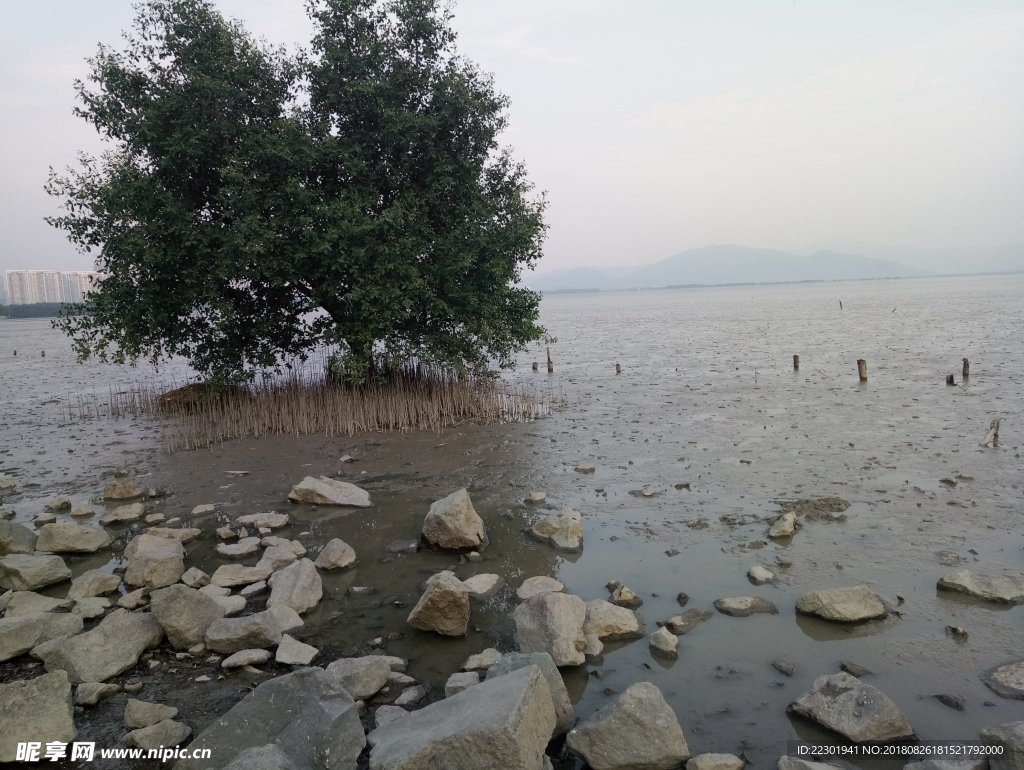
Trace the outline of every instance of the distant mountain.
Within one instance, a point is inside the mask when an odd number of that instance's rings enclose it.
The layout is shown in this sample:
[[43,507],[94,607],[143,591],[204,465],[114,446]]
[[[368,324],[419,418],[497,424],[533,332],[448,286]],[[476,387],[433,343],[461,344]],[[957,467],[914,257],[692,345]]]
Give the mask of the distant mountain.
[[1013,244],[989,247],[963,247],[936,249],[928,249],[910,246],[892,246],[864,243],[838,239],[817,245],[817,248],[831,249],[862,254],[869,257],[880,259],[896,260],[911,267],[919,268],[933,274],[950,274],[1024,272],[1024,244]]
[[607,271],[587,267],[542,274],[526,281],[530,287],[542,291],[569,291],[656,288],[671,286],[846,280],[919,276],[927,273],[893,261],[822,250],[808,257],[803,257],[783,251],[727,245],[720,245],[688,250],[652,264],[625,271],[619,268]]

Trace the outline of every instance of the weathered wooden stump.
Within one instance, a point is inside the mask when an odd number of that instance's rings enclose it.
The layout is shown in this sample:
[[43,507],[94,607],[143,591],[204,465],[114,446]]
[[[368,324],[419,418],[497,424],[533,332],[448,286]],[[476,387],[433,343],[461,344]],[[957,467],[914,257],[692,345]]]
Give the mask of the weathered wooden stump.
[[953,374],[949,374],[946,378],[946,382],[947,386],[951,386],[956,385],[954,376]]
[[963,357],[962,378],[965,379],[969,379],[969,360],[965,357],[964,359]]
[[553,373],[554,367],[550,352],[550,348],[546,348],[547,356],[547,369],[548,373]]
[[799,368],[799,355],[794,354],[793,357],[793,367],[795,371],[800,369]]
[[621,366],[619,363],[615,363],[615,370],[617,375],[622,373],[621,372]]
[[532,370],[536,372],[537,371],[539,371],[539,363],[535,360],[532,365]]
[[866,382],[868,378],[867,369],[867,365],[866,360],[862,359],[858,359],[857,362],[858,373],[860,381]]

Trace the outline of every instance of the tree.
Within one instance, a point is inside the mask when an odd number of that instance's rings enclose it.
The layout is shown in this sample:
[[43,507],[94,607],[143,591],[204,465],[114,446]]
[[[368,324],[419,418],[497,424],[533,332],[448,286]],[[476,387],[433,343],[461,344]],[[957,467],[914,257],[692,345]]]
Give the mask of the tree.
[[66,213],[48,220],[81,249],[98,252],[97,265],[107,275],[84,305],[69,309],[57,324],[73,338],[79,356],[133,362],[183,356],[211,380],[241,379],[321,345],[340,345],[347,374],[359,381],[388,363],[419,361],[460,371],[512,366],[514,354],[545,332],[537,323],[540,295],[516,286],[522,270],[538,260],[545,231],[543,195],[533,199],[525,169],[497,144],[508,104],[489,76],[457,54],[450,14],[434,0],[311,0],[307,6],[316,30],[310,49],[294,57],[252,39],[238,23],[227,21],[205,0],[154,0],[141,7],[123,52],[103,47],[90,62],[92,90],[79,81],[77,112],[115,146],[99,160],[82,157],[82,169],[51,177],[47,189],[62,199]]

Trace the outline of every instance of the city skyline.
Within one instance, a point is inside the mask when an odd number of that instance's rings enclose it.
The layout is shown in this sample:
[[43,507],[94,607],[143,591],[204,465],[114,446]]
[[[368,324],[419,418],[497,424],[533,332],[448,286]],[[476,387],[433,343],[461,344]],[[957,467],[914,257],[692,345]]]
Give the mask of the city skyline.
[[15,305],[46,303],[79,303],[84,301],[85,296],[100,273],[93,271],[20,270],[5,270],[4,275],[2,304]]

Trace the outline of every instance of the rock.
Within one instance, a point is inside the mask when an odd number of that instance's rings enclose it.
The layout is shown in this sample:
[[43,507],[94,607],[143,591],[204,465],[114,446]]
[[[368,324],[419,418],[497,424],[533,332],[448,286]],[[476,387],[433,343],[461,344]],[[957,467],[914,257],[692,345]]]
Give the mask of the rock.
[[255,746],[244,750],[238,754],[232,762],[224,766],[223,770],[302,770],[275,744],[267,744],[262,746]]
[[221,666],[226,669],[239,668],[246,666],[253,666],[263,664],[270,660],[271,654],[268,650],[262,649],[245,649],[234,653],[222,661]]
[[166,747],[176,747],[187,739],[192,733],[192,729],[183,723],[167,719],[147,727],[131,731],[124,736],[125,746],[149,750],[154,750]]
[[229,544],[225,543],[220,543],[214,548],[217,555],[223,558],[236,559],[244,558],[253,554],[260,550],[261,537],[245,537],[234,543]]
[[1000,665],[990,669],[982,674],[982,681],[992,690],[1002,697],[1011,699],[1024,700],[1024,660]]
[[146,605],[149,603],[150,588],[141,588],[134,591],[129,592],[116,601],[118,606],[129,610],[137,609]]
[[37,535],[26,526],[0,518],[0,557],[12,554],[32,554],[35,550]]
[[649,645],[652,651],[664,657],[673,659],[678,657],[678,637],[663,626],[651,635]]
[[392,671],[388,676],[388,682],[387,686],[390,688],[402,689],[413,686],[417,684],[417,680],[406,674]]
[[[747,575],[748,579],[755,585],[763,585],[775,582],[775,575],[767,569],[759,565],[756,565],[749,568]],[[731,755],[700,755],[703,756],[733,756]]]
[[106,525],[135,521],[142,517],[145,512],[145,505],[142,503],[134,503],[128,505],[120,506],[105,514],[99,520],[101,524]]
[[113,606],[111,600],[103,597],[86,597],[75,601],[72,613],[78,615],[84,620],[91,619],[102,616],[109,609]]
[[18,591],[31,591],[70,579],[72,573],[61,557],[31,554],[11,554],[0,558],[0,587]]
[[797,515],[794,511],[790,511],[784,513],[774,520],[769,529],[768,533],[768,537],[775,538],[791,537],[795,534],[798,526]]
[[210,575],[195,567],[191,567],[182,574],[181,582],[191,588],[198,589],[210,584]]
[[444,690],[446,697],[450,697],[470,687],[480,683],[480,673],[473,671],[469,672],[458,672],[451,674],[446,682]]
[[879,743],[889,741],[907,740],[915,738],[914,731],[896,705],[879,690],[845,673],[817,677],[810,690],[788,706],[788,712],[811,720],[857,743]]
[[163,637],[163,629],[153,615],[146,613],[133,613],[120,609],[109,614],[92,630],[66,639],[43,657],[46,669],[50,671],[65,670],[72,683],[91,682],[102,682],[134,666],[143,652],[158,645]]
[[1014,605],[1024,602],[1024,573],[1010,573],[994,575],[973,573],[968,569],[940,577],[937,587],[944,590],[960,592],[994,602]]
[[[298,766],[346,770],[353,767],[366,742],[354,700],[324,669],[304,669],[264,682],[228,712],[217,719],[188,746],[194,753],[208,747],[219,763],[235,759],[248,748],[274,743]],[[179,761],[174,770],[208,770],[211,760],[189,759]]]
[[[47,524],[53,523],[57,521],[56,513],[52,512],[46,512],[35,517],[33,524],[38,528],[39,528]],[[65,497],[60,499],[66,499]]]
[[550,592],[537,595],[519,605],[514,612],[519,649],[524,653],[547,652],[558,666],[580,665],[585,662],[585,651],[587,647],[583,627],[587,612],[586,606],[578,596]]
[[611,603],[620,607],[633,608],[640,607],[643,603],[642,599],[633,591],[625,586],[621,585],[613,590],[610,599]]
[[643,623],[634,611],[615,605],[603,600],[597,599],[586,603],[586,615],[583,630],[585,636],[593,634],[600,640],[620,640],[635,639],[643,637],[645,632]]
[[68,744],[78,736],[74,724],[71,685],[66,674],[61,671],[45,674],[35,678],[0,685],[0,724],[3,728],[0,732],[0,762],[13,764],[17,759],[18,743],[29,740],[45,742],[60,741]]
[[287,665],[306,666],[319,654],[319,650],[312,646],[301,642],[284,633],[277,649],[275,658],[278,663]]
[[205,646],[215,652],[229,654],[247,649],[272,647],[277,645],[282,637],[282,630],[273,612],[266,611],[239,618],[222,618],[211,623],[205,635]]
[[483,559],[482,555],[477,551],[471,551],[464,556],[466,560],[471,563],[480,563]]
[[555,713],[555,724],[552,734],[552,738],[568,731],[572,726],[575,719],[574,710],[568,692],[561,674],[550,655],[542,652],[526,654],[517,652],[506,654],[487,670],[486,678],[489,680],[529,666],[538,666],[549,688]]
[[407,716],[410,712],[403,708],[391,705],[381,705],[376,711],[374,715],[374,727],[379,728],[391,724]]
[[222,587],[232,587],[266,581],[273,572],[268,565],[248,567],[236,564],[219,566],[211,578],[211,585]]
[[948,707],[958,711],[964,711],[966,707],[966,700],[962,695],[948,694],[937,694],[931,697],[936,698],[939,702]]
[[[184,545],[197,540],[202,534],[202,530],[198,528],[156,527],[152,527],[144,534],[175,540]],[[175,521],[178,519],[173,519],[169,521]]]
[[298,559],[306,555],[307,549],[297,540],[288,540],[290,539],[274,536],[265,536],[261,541],[262,547],[267,548],[276,546],[291,550],[295,554]]
[[370,495],[364,490],[352,484],[323,476],[317,479],[307,476],[298,485],[294,486],[288,496],[289,501],[300,503],[307,503],[319,505],[332,505],[356,507],[371,507]]
[[185,650],[204,642],[207,631],[212,623],[225,617],[225,608],[213,598],[201,592],[181,584],[176,584],[163,589],[152,591],[150,596],[152,613],[166,633],[170,644],[177,649]]
[[365,656],[357,658],[343,658],[337,659],[329,664],[326,669],[327,673],[356,700],[364,700],[370,698],[382,689],[388,681],[388,676],[391,671],[387,661],[380,656]]
[[73,580],[67,595],[69,599],[80,599],[100,596],[117,591],[122,583],[120,576],[100,569],[94,569],[83,573]]
[[546,501],[546,491],[531,491],[526,496],[524,500],[526,503],[537,504],[542,503]]
[[421,535],[424,541],[437,548],[449,550],[477,549],[486,543],[486,539],[483,521],[476,512],[466,489],[462,488],[442,499],[433,503],[424,521]]
[[498,575],[494,574],[483,573],[472,576],[462,581],[469,591],[470,598],[474,600],[484,600],[496,594],[504,584],[504,579]]
[[796,607],[797,611],[806,614],[812,614],[827,620],[837,622],[860,622],[887,616],[887,611],[880,599],[866,586],[859,586],[829,589],[805,594],[797,600]]
[[68,607],[70,603],[67,599],[59,599],[46,596],[30,591],[16,591],[10,593],[6,603],[6,618],[10,618],[27,616],[50,612],[55,609]]
[[596,469],[594,465],[589,463],[581,463],[576,466],[574,470],[579,473],[584,474],[594,473]]
[[296,611],[290,607],[282,605],[268,608],[267,612],[271,613],[276,619],[283,633],[290,633],[300,631],[304,628],[304,623]]
[[236,525],[253,527],[259,529],[263,528],[276,529],[286,526],[290,520],[290,515],[274,512],[260,512],[262,513],[249,514],[238,517],[234,520]]
[[95,511],[93,509],[84,507],[75,507],[70,513],[71,517],[82,518],[89,517],[95,515]]
[[466,635],[470,611],[469,598],[469,589],[449,571],[442,571],[429,580],[426,589],[409,615],[407,621],[412,627],[425,631],[431,631],[445,636],[460,637]]
[[138,700],[130,697],[127,702],[124,714],[125,725],[130,729],[138,729],[148,727],[166,719],[173,719],[178,713],[178,709],[167,705]]
[[258,581],[257,583],[253,583],[242,587],[239,592],[239,596],[246,598],[264,593],[267,589],[267,585],[265,581]]
[[629,687],[611,703],[599,710],[567,735],[567,744],[572,752],[584,758],[593,770],[626,770],[630,768],[643,768],[647,770],[669,770],[677,767],[689,757],[689,751],[685,738],[674,713],[656,686],[648,682],[639,682]]
[[566,508],[543,519],[532,526],[529,531],[534,538],[542,542],[547,542],[559,549],[569,551],[578,551],[582,549],[583,538],[582,517],[581,513],[573,509]]
[[342,570],[348,569],[356,565],[357,561],[355,550],[341,539],[336,538],[329,541],[314,562],[314,566],[325,571]]
[[796,665],[785,660],[777,659],[772,662],[771,666],[787,677],[791,677],[796,673],[797,669]]
[[998,754],[994,753],[989,755],[989,763],[992,770],[1020,770],[1024,765],[1024,721],[1017,721],[983,728],[980,732],[980,742],[987,746],[998,746],[1002,751]]
[[854,677],[859,678],[869,675],[873,673],[870,669],[852,662],[846,661],[840,661],[840,667],[842,671]]
[[70,614],[37,613],[28,615],[0,618],[0,662],[6,661],[35,649],[42,644],[80,633],[83,629],[83,620],[81,616]]
[[132,480],[124,479],[123,480],[105,485],[104,490],[104,499],[111,500],[121,500],[132,499],[143,495],[143,490],[139,487]]
[[686,764],[686,770],[743,770],[745,763],[742,759],[732,754],[710,753],[707,753],[695,756],[688,760]]
[[416,706],[426,699],[429,693],[429,688],[423,685],[418,685],[405,688],[394,702],[394,705],[407,708],[411,708]]
[[57,512],[70,511],[72,508],[72,503],[70,499],[64,496],[60,496],[52,499],[45,507],[45,509],[50,512]]
[[181,542],[147,534],[136,536],[126,547],[124,555],[130,561],[125,576],[125,582],[130,585],[157,588],[168,586],[178,582],[185,570],[184,564],[185,552]]
[[721,613],[736,617],[746,617],[757,613],[778,614],[778,609],[773,603],[760,597],[733,597],[715,600],[714,607]]
[[795,756],[783,755],[779,760],[777,764],[777,770],[836,770],[838,766],[831,764],[819,762],[808,761]]
[[313,564],[309,559],[302,559],[272,574],[268,581],[271,591],[268,607],[284,605],[292,608],[301,615],[315,607],[323,596],[322,581]]
[[528,666],[505,675],[493,678],[433,704],[372,732],[369,739],[371,744],[370,766],[375,770],[430,770],[439,766],[438,758],[443,757],[444,770],[478,770],[482,768],[501,768],[505,770],[538,770],[544,766],[544,752],[551,735],[555,719],[548,687],[540,670],[535,666]]
[[246,598],[241,596],[228,595],[228,596],[210,596],[224,611],[224,616],[228,617],[236,615],[245,609],[247,602]]
[[90,553],[111,547],[112,539],[103,527],[66,522],[45,524],[40,530],[36,544],[36,549],[53,553]]
[[526,579],[516,592],[516,598],[520,601],[524,601],[542,593],[555,592],[564,592],[565,586],[556,579],[544,576],[535,576]]
[[219,539],[224,541],[233,540],[238,537],[238,533],[227,527],[220,527],[215,530],[215,533]]
[[683,635],[694,629],[699,624],[714,617],[714,613],[709,610],[693,608],[681,614],[673,616],[662,622],[662,625],[678,636]]
[[419,540],[395,540],[389,542],[384,546],[384,550],[389,553],[408,554],[413,554],[419,551]]
[[485,671],[497,663],[502,658],[502,654],[497,650],[493,648],[488,648],[479,653],[468,657],[461,667],[462,671]]
[[216,506],[213,504],[201,504],[194,507],[191,512],[192,517],[216,512]]
[[81,683],[76,688],[74,700],[74,705],[89,706],[97,705],[101,701],[114,695],[121,691],[120,685],[112,683]]

